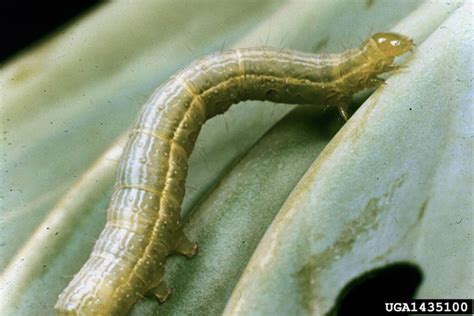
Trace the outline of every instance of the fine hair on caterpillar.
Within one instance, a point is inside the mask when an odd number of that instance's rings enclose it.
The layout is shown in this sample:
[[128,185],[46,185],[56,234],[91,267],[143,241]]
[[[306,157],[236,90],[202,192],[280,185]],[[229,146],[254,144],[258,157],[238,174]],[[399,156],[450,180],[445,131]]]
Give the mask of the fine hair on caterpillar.
[[344,119],[348,119],[347,107],[353,94],[364,89],[378,87],[384,82],[378,75],[400,68],[394,62],[394,58],[404,54],[412,48],[413,42],[403,35],[392,33],[378,33],[369,37],[357,48],[349,49],[339,54],[328,54],[320,55],[267,47],[231,50],[204,57],[177,73],[155,91],[143,107],[135,124],[130,131],[130,135],[117,168],[115,187],[108,208],[106,225],[98,239],[88,260],[60,295],[55,307],[58,315],[117,315],[126,314],[135,302],[146,294],[153,294],[162,302],[172,293],[163,280],[167,255],[177,253],[192,257],[197,253],[197,246],[185,236],[180,215],[181,204],[184,198],[188,159],[194,148],[196,139],[202,126],[207,120],[228,110],[231,105],[247,100],[267,100],[275,103],[325,105],[337,108]]

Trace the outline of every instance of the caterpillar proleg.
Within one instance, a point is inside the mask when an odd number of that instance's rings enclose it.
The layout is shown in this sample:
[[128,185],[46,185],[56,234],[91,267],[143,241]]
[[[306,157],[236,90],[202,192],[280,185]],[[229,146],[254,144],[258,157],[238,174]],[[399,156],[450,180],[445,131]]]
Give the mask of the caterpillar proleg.
[[126,314],[134,303],[147,293],[152,293],[161,301],[165,301],[171,292],[163,280],[165,262],[168,255],[178,253],[191,257],[197,253],[197,246],[184,235],[180,214],[180,208],[185,192],[185,180],[187,173],[187,163],[202,125],[209,119],[228,110],[231,105],[247,100],[269,100],[277,103],[327,105],[337,108],[344,119],[348,119],[347,106],[352,95],[361,90],[381,85],[383,81],[378,75],[398,68],[393,59],[411,50],[413,43],[409,38],[395,33],[377,33],[368,38],[357,48],[350,49],[340,54],[317,55],[289,50],[280,50],[272,48],[240,49],[210,55],[195,62],[172,77],[155,91],[144,106],[131,132],[117,170],[115,189],[108,208],[107,222],[88,260],[60,295],[55,307],[58,315],[117,315]]

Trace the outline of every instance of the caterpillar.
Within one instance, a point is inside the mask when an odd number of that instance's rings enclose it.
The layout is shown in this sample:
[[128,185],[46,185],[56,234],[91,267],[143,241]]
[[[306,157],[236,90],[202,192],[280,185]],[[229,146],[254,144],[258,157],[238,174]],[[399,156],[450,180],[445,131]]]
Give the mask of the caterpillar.
[[187,163],[202,125],[209,119],[228,110],[231,105],[246,100],[267,100],[279,103],[297,104],[329,105],[337,108],[344,119],[348,119],[348,104],[352,95],[363,89],[379,86],[385,81],[377,75],[400,68],[394,62],[394,58],[411,50],[414,44],[411,39],[397,33],[376,33],[368,38],[357,48],[349,49],[340,54],[317,55],[289,50],[280,50],[272,48],[240,49],[213,54],[195,62],[172,77],[155,91],[144,106],[130,134],[117,170],[115,188],[108,209],[106,226],[99,237],[88,260],[59,296],[55,308],[58,315],[117,315],[126,314],[135,302],[146,294],[153,294],[162,303],[172,293],[163,280],[166,257],[176,252],[191,257],[197,253],[197,246],[185,236],[180,215],[180,208],[185,192],[185,180],[187,173]]

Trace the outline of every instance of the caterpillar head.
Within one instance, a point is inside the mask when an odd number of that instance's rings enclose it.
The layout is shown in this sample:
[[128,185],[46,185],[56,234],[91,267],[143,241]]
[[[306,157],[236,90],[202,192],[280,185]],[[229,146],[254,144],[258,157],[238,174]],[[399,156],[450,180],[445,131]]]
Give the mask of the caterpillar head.
[[404,54],[412,49],[414,45],[413,41],[409,38],[405,36],[395,33],[376,33],[369,38],[369,42],[370,41],[375,44],[378,49],[381,53],[387,57],[396,57]]

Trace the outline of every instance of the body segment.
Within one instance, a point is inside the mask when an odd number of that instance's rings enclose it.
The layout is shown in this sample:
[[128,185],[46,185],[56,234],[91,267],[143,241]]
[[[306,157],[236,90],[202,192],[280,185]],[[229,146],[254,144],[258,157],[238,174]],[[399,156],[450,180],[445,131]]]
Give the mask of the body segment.
[[[162,281],[166,257],[173,253],[180,253],[192,257],[196,252],[196,245],[188,240],[183,232],[180,216],[180,207],[184,197],[187,163],[202,125],[209,119],[228,110],[231,105],[246,100],[267,100],[279,103],[298,104],[330,105],[338,108],[343,117],[347,118],[346,106],[351,96],[356,92],[366,88],[378,86],[382,82],[376,75],[395,69],[393,58],[411,49],[411,41],[400,35],[388,33],[379,33],[369,38],[358,48],[349,50],[341,54],[319,55],[268,48],[235,50],[209,56],[196,62],[178,73],[156,90],[144,106],[131,132],[117,171],[115,189],[109,205],[106,226],[96,243],[90,258],[59,297],[56,308],[59,315],[116,315],[126,313],[140,297],[151,292],[163,301],[171,292]],[[399,51],[394,52],[394,45],[381,48],[380,38],[388,39],[388,34],[405,46]]]

